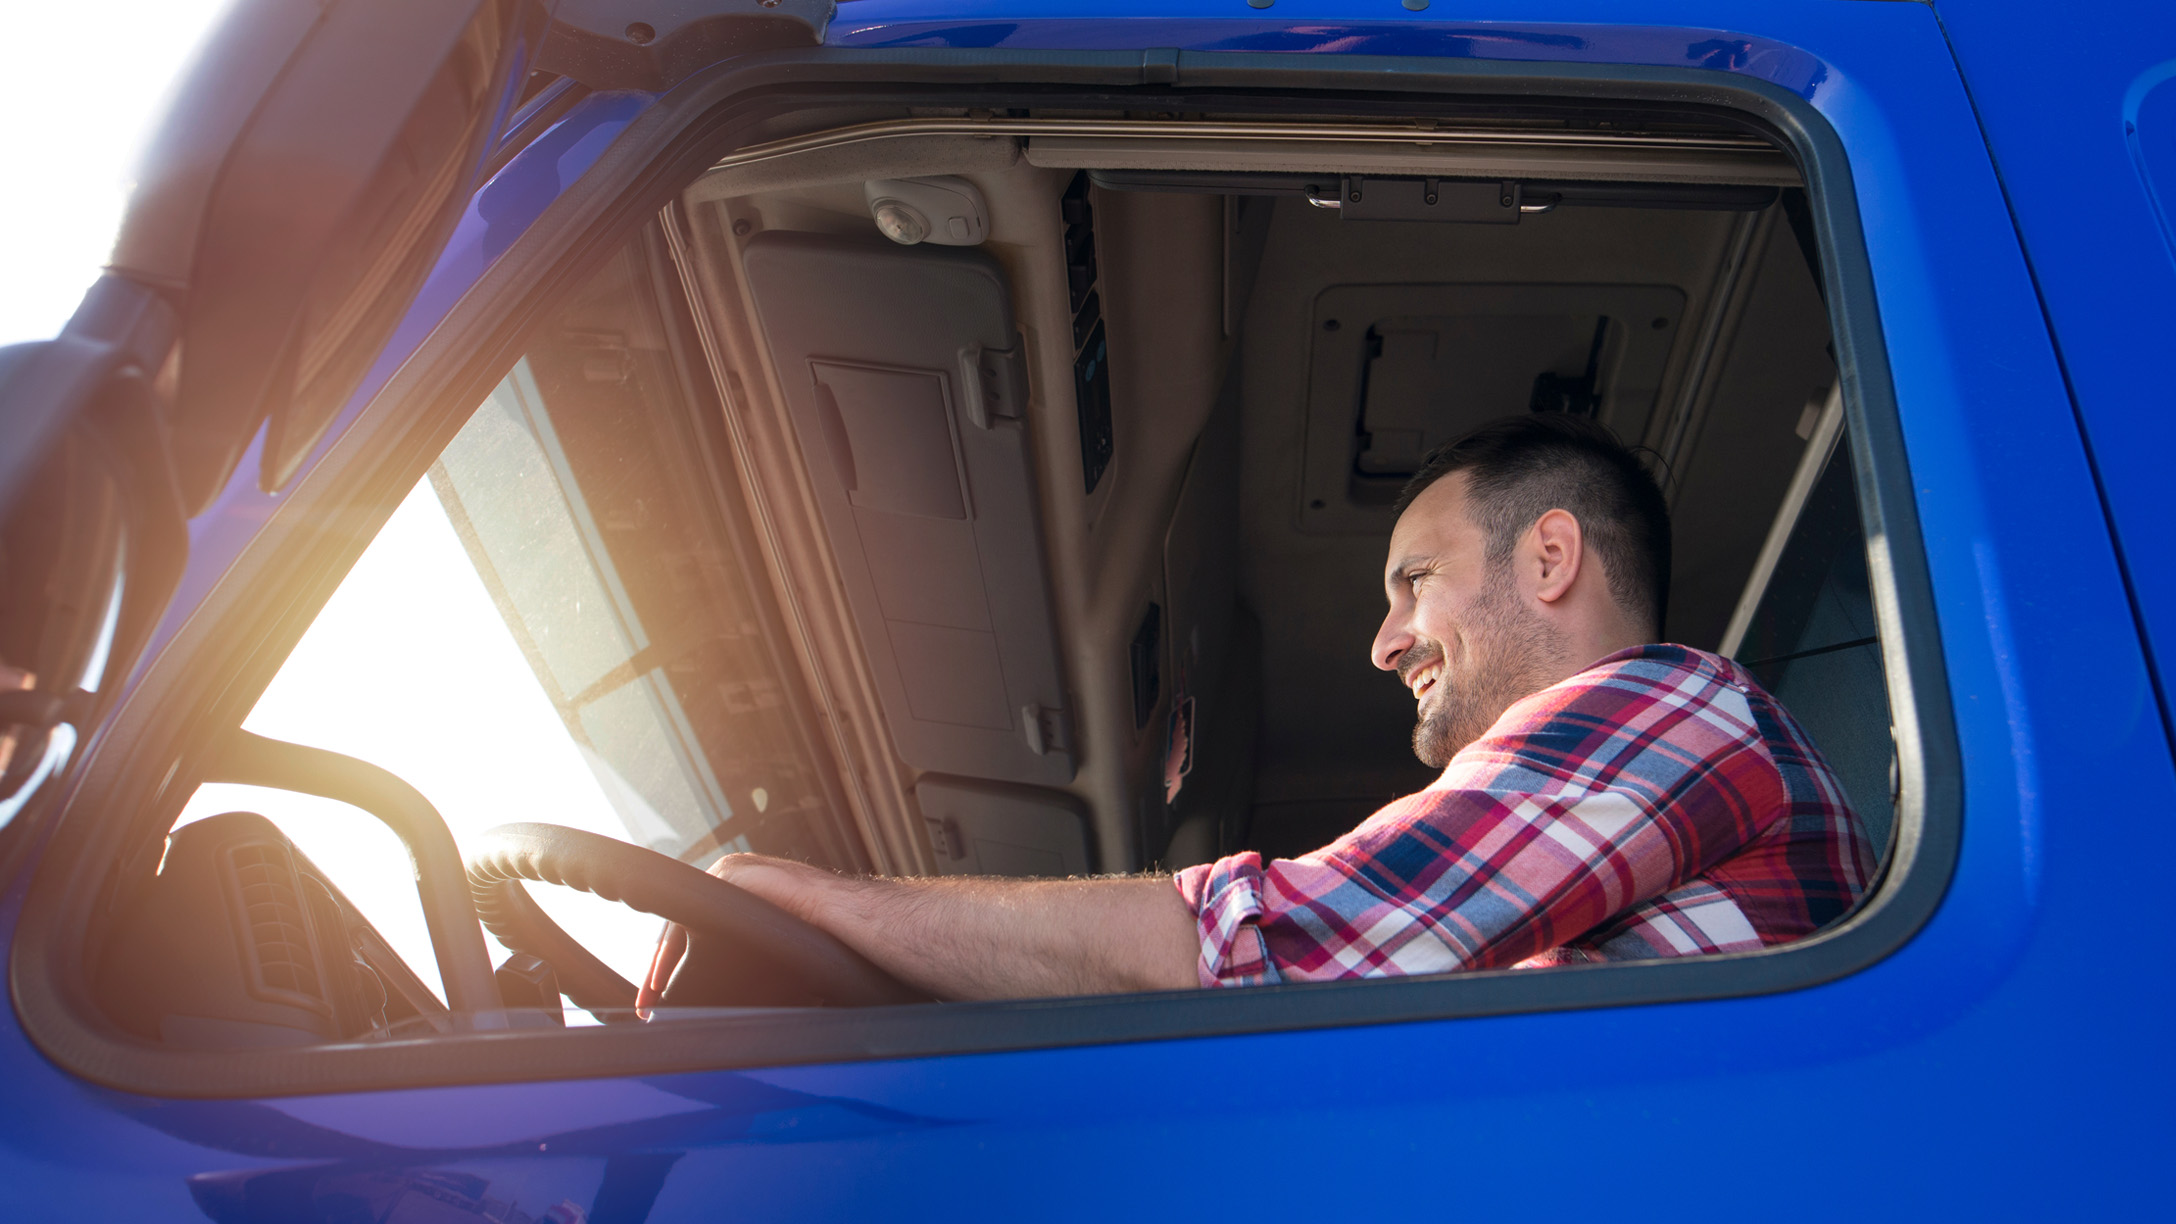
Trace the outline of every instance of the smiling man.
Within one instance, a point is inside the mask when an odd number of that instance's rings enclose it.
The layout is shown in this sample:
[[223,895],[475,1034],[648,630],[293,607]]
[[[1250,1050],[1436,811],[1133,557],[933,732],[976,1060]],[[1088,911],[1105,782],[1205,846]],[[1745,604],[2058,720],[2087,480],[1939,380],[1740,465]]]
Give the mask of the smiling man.
[[[851,878],[781,860],[741,854],[721,861],[716,874],[826,929],[899,977],[945,999],[1252,984],[1751,951],[1802,937],[1849,911],[1875,869],[1870,845],[1842,787],[1798,724],[1731,659],[1659,640],[1671,551],[1666,502],[1641,463],[1598,424],[1553,413],[1499,420],[1433,453],[1402,495],[1384,576],[1390,608],[1373,644],[1374,666],[1396,673],[1416,697],[1415,754],[1443,772],[1427,790],[1396,800],[1320,851],[1267,862],[1251,850],[1168,876],[1053,881]],[[668,930],[641,1001],[653,1003],[680,954],[681,936]]]

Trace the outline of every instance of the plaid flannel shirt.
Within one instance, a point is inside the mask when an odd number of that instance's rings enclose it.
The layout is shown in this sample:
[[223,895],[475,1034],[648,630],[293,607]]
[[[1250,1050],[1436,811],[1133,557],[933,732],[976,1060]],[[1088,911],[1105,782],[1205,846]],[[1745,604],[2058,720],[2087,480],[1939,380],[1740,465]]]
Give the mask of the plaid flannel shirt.
[[1203,985],[1232,985],[1683,956],[1753,949],[1797,939],[1843,915],[1862,897],[1876,865],[1866,834],[1836,777],[1796,721],[1734,661],[1683,646],[1651,645],[1625,650],[1511,706],[1484,737],[1460,751],[1428,790],[1393,801],[1321,851],[1267,863],[1250,851],[1179,872],[1175,884],[1197,917]]

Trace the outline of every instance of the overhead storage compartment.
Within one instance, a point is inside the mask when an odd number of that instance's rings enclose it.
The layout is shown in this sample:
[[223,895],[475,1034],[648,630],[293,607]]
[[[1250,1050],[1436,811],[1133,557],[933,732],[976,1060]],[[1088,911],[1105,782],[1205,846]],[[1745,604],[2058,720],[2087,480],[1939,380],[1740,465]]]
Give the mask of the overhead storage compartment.
[[749,283],[897,750],[912,767],[968,777],[1050,785],[1071,781],[1075,767],[1050,605],[1031,460],[1024,425],[1025,363],[1004,278],[992,259],[977,252],[774,231],[752,239],[743,254]]

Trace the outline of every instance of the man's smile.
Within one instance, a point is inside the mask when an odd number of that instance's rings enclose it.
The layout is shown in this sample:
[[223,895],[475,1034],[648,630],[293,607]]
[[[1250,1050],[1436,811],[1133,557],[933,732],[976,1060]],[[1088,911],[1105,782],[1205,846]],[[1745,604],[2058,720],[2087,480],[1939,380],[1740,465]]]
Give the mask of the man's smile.
[[1400,678],[1418,702],[1424,699],[1442,677],[1444,668],[1444,656],[1441,650],[1431,645],[1421,645],[1408,652],[1413,656],[1406,667],[1400,671]]

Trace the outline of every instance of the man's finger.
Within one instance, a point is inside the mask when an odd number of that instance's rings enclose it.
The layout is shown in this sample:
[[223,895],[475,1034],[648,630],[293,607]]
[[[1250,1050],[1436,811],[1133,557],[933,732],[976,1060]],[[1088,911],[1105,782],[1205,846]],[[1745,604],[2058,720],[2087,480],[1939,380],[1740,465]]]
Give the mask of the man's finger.
[[672,974],[685,953],[687,942],[687,932],[680,924],[667,922],[661,932],[649,971],[638,989],[636,1007],[638,1015],[646,1019],[659,1002]]
[[[638,1016],[648,1019],[652,1010],[660,1003],[663,993],[679,963],[684,957],[687,944],[687,933],[684,927],[668,921],[663,929],[647,975],[638,988],[635,1005]],[[764,862],[761,856],[742,853],[722,856],[707,869],[709,873],[722,879],[753,862]]]

